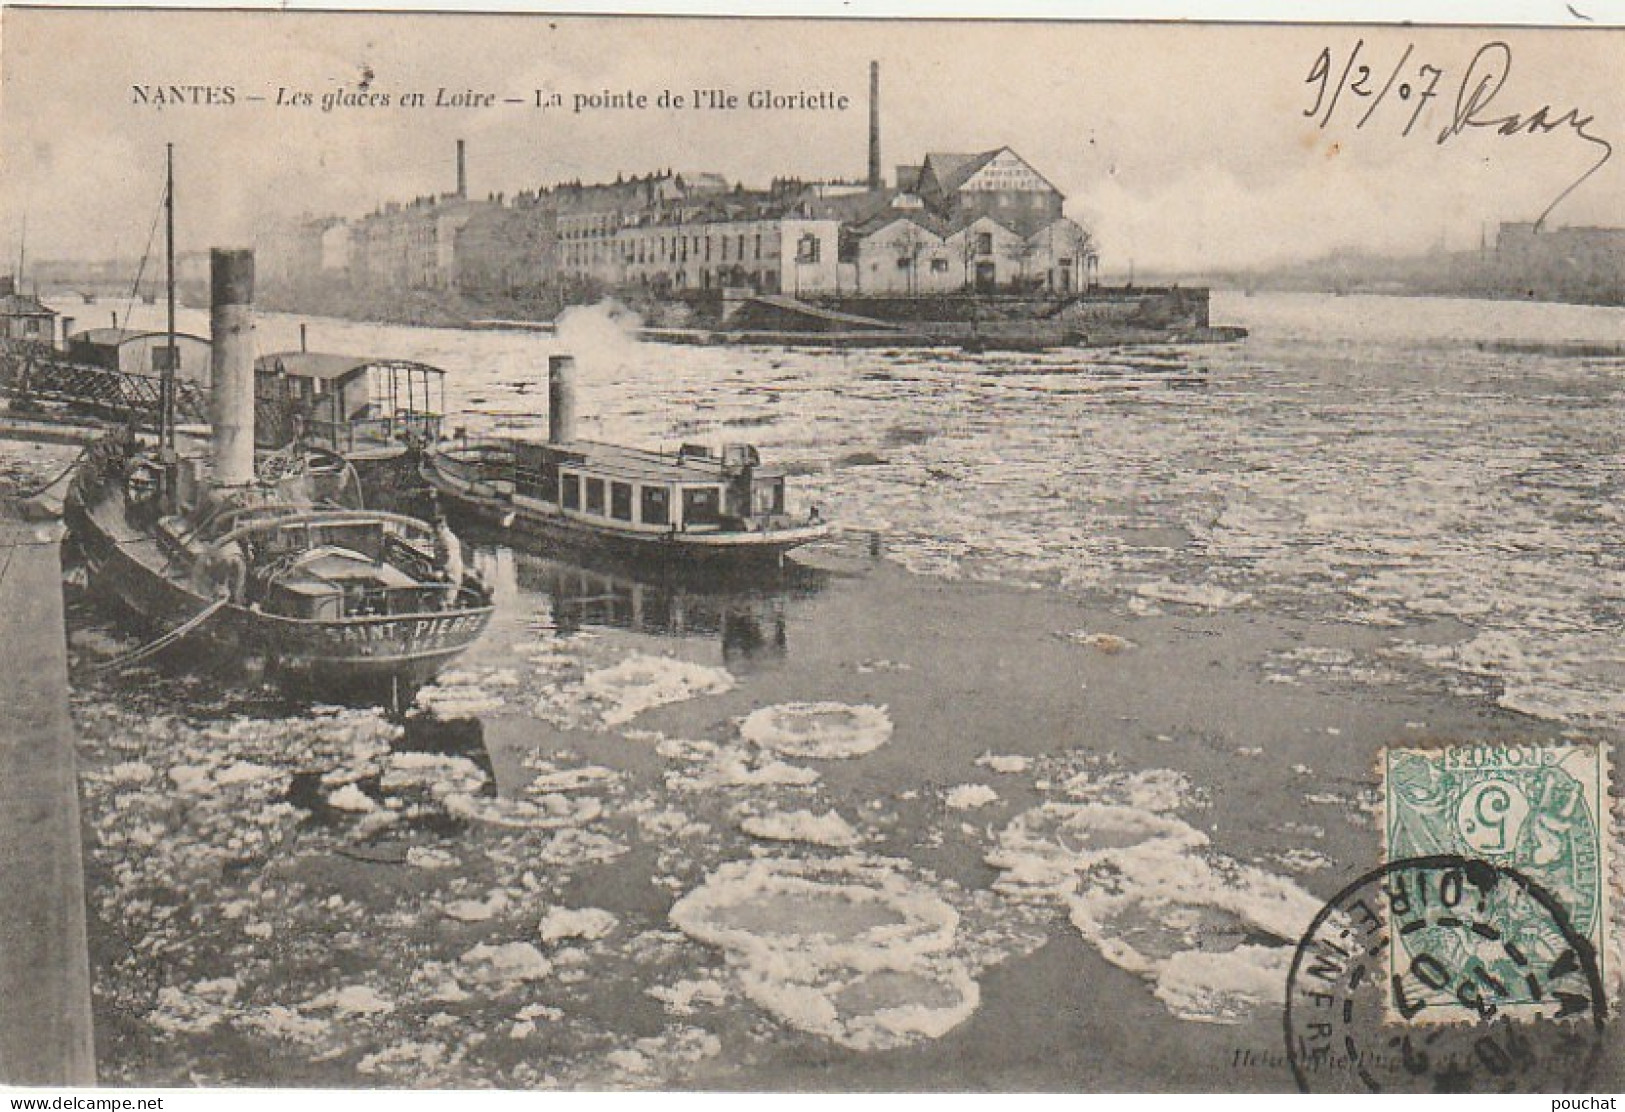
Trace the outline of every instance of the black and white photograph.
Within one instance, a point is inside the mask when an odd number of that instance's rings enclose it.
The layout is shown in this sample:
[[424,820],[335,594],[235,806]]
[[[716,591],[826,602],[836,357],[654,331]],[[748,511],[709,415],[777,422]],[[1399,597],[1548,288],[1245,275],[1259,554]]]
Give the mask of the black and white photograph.
[[1625,1084],[1625,807],[1614,779],[1625,685],[1625,24],[1558,3],[1548,25],[651,15],[7,6],[0,13],[0,1087],[15,1098],[75,1091],[412,1090],[765,1093],[1617,1093]]

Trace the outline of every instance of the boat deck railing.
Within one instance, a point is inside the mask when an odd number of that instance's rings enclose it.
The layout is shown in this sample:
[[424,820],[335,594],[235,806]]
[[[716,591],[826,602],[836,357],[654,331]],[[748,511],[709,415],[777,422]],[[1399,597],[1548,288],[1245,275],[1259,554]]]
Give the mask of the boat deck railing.
[[404,410],[388,415],[341,421],[310,419],[305,423],[306,441],[344,453],[391,447],[413,439],[431,443],[439,437],[443,416],[433,412]]

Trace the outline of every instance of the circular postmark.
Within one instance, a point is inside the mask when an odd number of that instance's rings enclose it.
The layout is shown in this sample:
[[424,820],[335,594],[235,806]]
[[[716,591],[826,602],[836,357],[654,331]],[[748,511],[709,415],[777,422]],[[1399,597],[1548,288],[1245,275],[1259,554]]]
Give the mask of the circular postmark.
[[1452,855],[1404,858],[1372,871],[1339,892],[1315,917],[1295,950],[1288,978],[1284,1019],[1287,1055],[1299,1087],[1306,1092],[1560,1092],[1586,1086],[1600,1053],[1607,1009],[1599,968],[1592,946],[1546,889],[1512,868]]

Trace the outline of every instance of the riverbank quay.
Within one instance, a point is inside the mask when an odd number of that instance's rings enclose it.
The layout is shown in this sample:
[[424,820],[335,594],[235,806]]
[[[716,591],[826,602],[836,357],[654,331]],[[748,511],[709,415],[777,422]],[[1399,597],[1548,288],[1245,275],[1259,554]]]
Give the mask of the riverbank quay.
[[70,713],[59,554],[62,530],[57,523],[25,522],[8,507],[0,506],[0,641],[7,659],[0,671],[0,1084],[79,1086],[95,1084],[77,766]]

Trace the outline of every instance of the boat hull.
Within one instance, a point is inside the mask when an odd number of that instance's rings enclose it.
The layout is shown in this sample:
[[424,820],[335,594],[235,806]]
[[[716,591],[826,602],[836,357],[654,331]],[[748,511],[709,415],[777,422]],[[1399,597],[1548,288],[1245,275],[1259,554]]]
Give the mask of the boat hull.
[[[227,604],[185,638],[294,686],[334,692],[409,691],[425,684],[479,637],[491,619],[491,606],[434,612],[330,620],[290,618]],[[101,515],[75,492],[66,501],[64,517],[84,560],[91,588],[115,600],[154,629],[173,630],[206,610],[214,601],[173,578],[163,575],[107,529]]]
[[619,559],[652,564],[694,564],[711,566],[776,565],[790,551],[831,534],[829,524],[820,523],[756,532],[729,532],[707,533],[619,531],[560,514],[534,510],[499,496],[488,496],[447,479],[430,464],[423,468],[423,477],[450,515],[502,530],[505,534],[526,537],[582,555],[607,554]]

